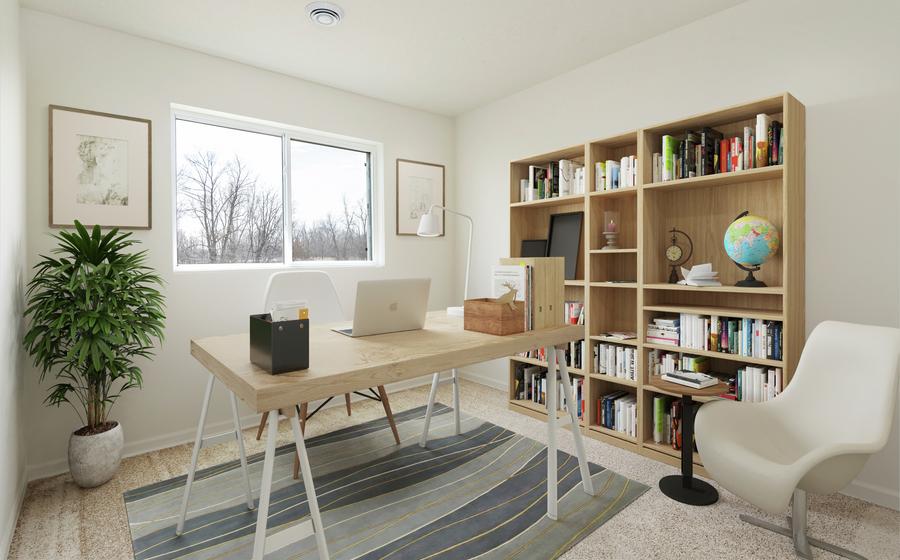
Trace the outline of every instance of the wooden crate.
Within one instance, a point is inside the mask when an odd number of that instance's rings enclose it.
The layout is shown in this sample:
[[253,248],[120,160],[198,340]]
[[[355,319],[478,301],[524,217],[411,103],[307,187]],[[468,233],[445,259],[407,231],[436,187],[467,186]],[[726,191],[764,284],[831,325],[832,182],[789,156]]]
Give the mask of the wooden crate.
[[469,299],[464,302],[464,328],[467,330],[502,336],[524,332],[525,328],[524,302],[502,303],[486,298],[480,299]]

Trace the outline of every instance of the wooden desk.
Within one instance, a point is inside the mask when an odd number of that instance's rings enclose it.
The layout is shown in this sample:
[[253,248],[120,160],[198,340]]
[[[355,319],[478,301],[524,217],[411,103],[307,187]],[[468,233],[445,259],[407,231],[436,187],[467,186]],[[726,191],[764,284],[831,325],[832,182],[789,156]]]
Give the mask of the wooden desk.
[[[544,347],[548,355],[547,407],[557,409],[557,365],[568,403],[575,401],[563,354],[558,354],[555,348],[583,338],[584,326],[565,325],[501,337],[463,330],[463,318],[440,312],[428,313],[425,327],[421,330],[353,338],[334,332],[327,325],[310,328],[310,367],[306,370],[277,375],[269,374],[249,361],[249,338],[247,333],[191,340],[191,353],[210,373],[195,441],[191,468],[188,474],[176,533],[182,534],[199,449],[212,440],[237,437],[246,486],[248,507],[253,507],[235,395],[257,412],[270,412],[270,418],[277,419],[279,412],[290,417],[309,505],[311,520],[267,537],[266,528],[278,421],[269,421],[253,553],[254,560],[261,560],[264,555],[312,534],[316,536],[320,559],[329,557],[302,433],[295,412],[296,403],[307,402],[374,386],[388,384]],[[219,380],[230,393],[234,422],[234,432],[205,438],[203,433],[208,405],[215,380]],[[557,518],[556,415],[550,414],[548,424],[548,517]],[[584,490],[594,495],[575,408],[569,411]]]

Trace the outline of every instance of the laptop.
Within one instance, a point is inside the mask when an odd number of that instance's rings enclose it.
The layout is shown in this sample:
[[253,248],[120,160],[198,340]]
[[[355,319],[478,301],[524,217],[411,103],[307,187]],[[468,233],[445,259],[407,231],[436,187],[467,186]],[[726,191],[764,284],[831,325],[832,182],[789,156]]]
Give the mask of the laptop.
[[425,322],[431,278],[405,279],[362,281],[358,282],[355,309],[352,328],[334,328],[333,331],[352,337],[359,337],[396,332],[422,329]]

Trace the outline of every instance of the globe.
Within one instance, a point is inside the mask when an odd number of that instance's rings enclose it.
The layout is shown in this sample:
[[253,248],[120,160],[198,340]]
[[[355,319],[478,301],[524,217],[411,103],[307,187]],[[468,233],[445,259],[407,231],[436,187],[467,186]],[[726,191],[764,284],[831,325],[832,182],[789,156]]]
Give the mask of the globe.
[[776,227],[766,219],[753,215],[748,214],[740,217],[730,224],[725,233],[724,242],[725,251],[732,260],[745,267],[752,268],[758,267],[764,263],[777,252],[780,244],[780,236]]

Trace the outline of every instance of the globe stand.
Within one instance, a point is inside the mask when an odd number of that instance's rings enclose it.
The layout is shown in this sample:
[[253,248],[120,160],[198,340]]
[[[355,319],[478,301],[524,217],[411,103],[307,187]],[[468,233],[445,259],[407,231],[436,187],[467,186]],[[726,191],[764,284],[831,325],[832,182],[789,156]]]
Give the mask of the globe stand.
[[765,283],[756,279],[752,272],[760,271],[760,267],[750,268],[735,262],[738,267],[748,273],[745,279],[738,281],[735,285],[739,287],[766,287]]

